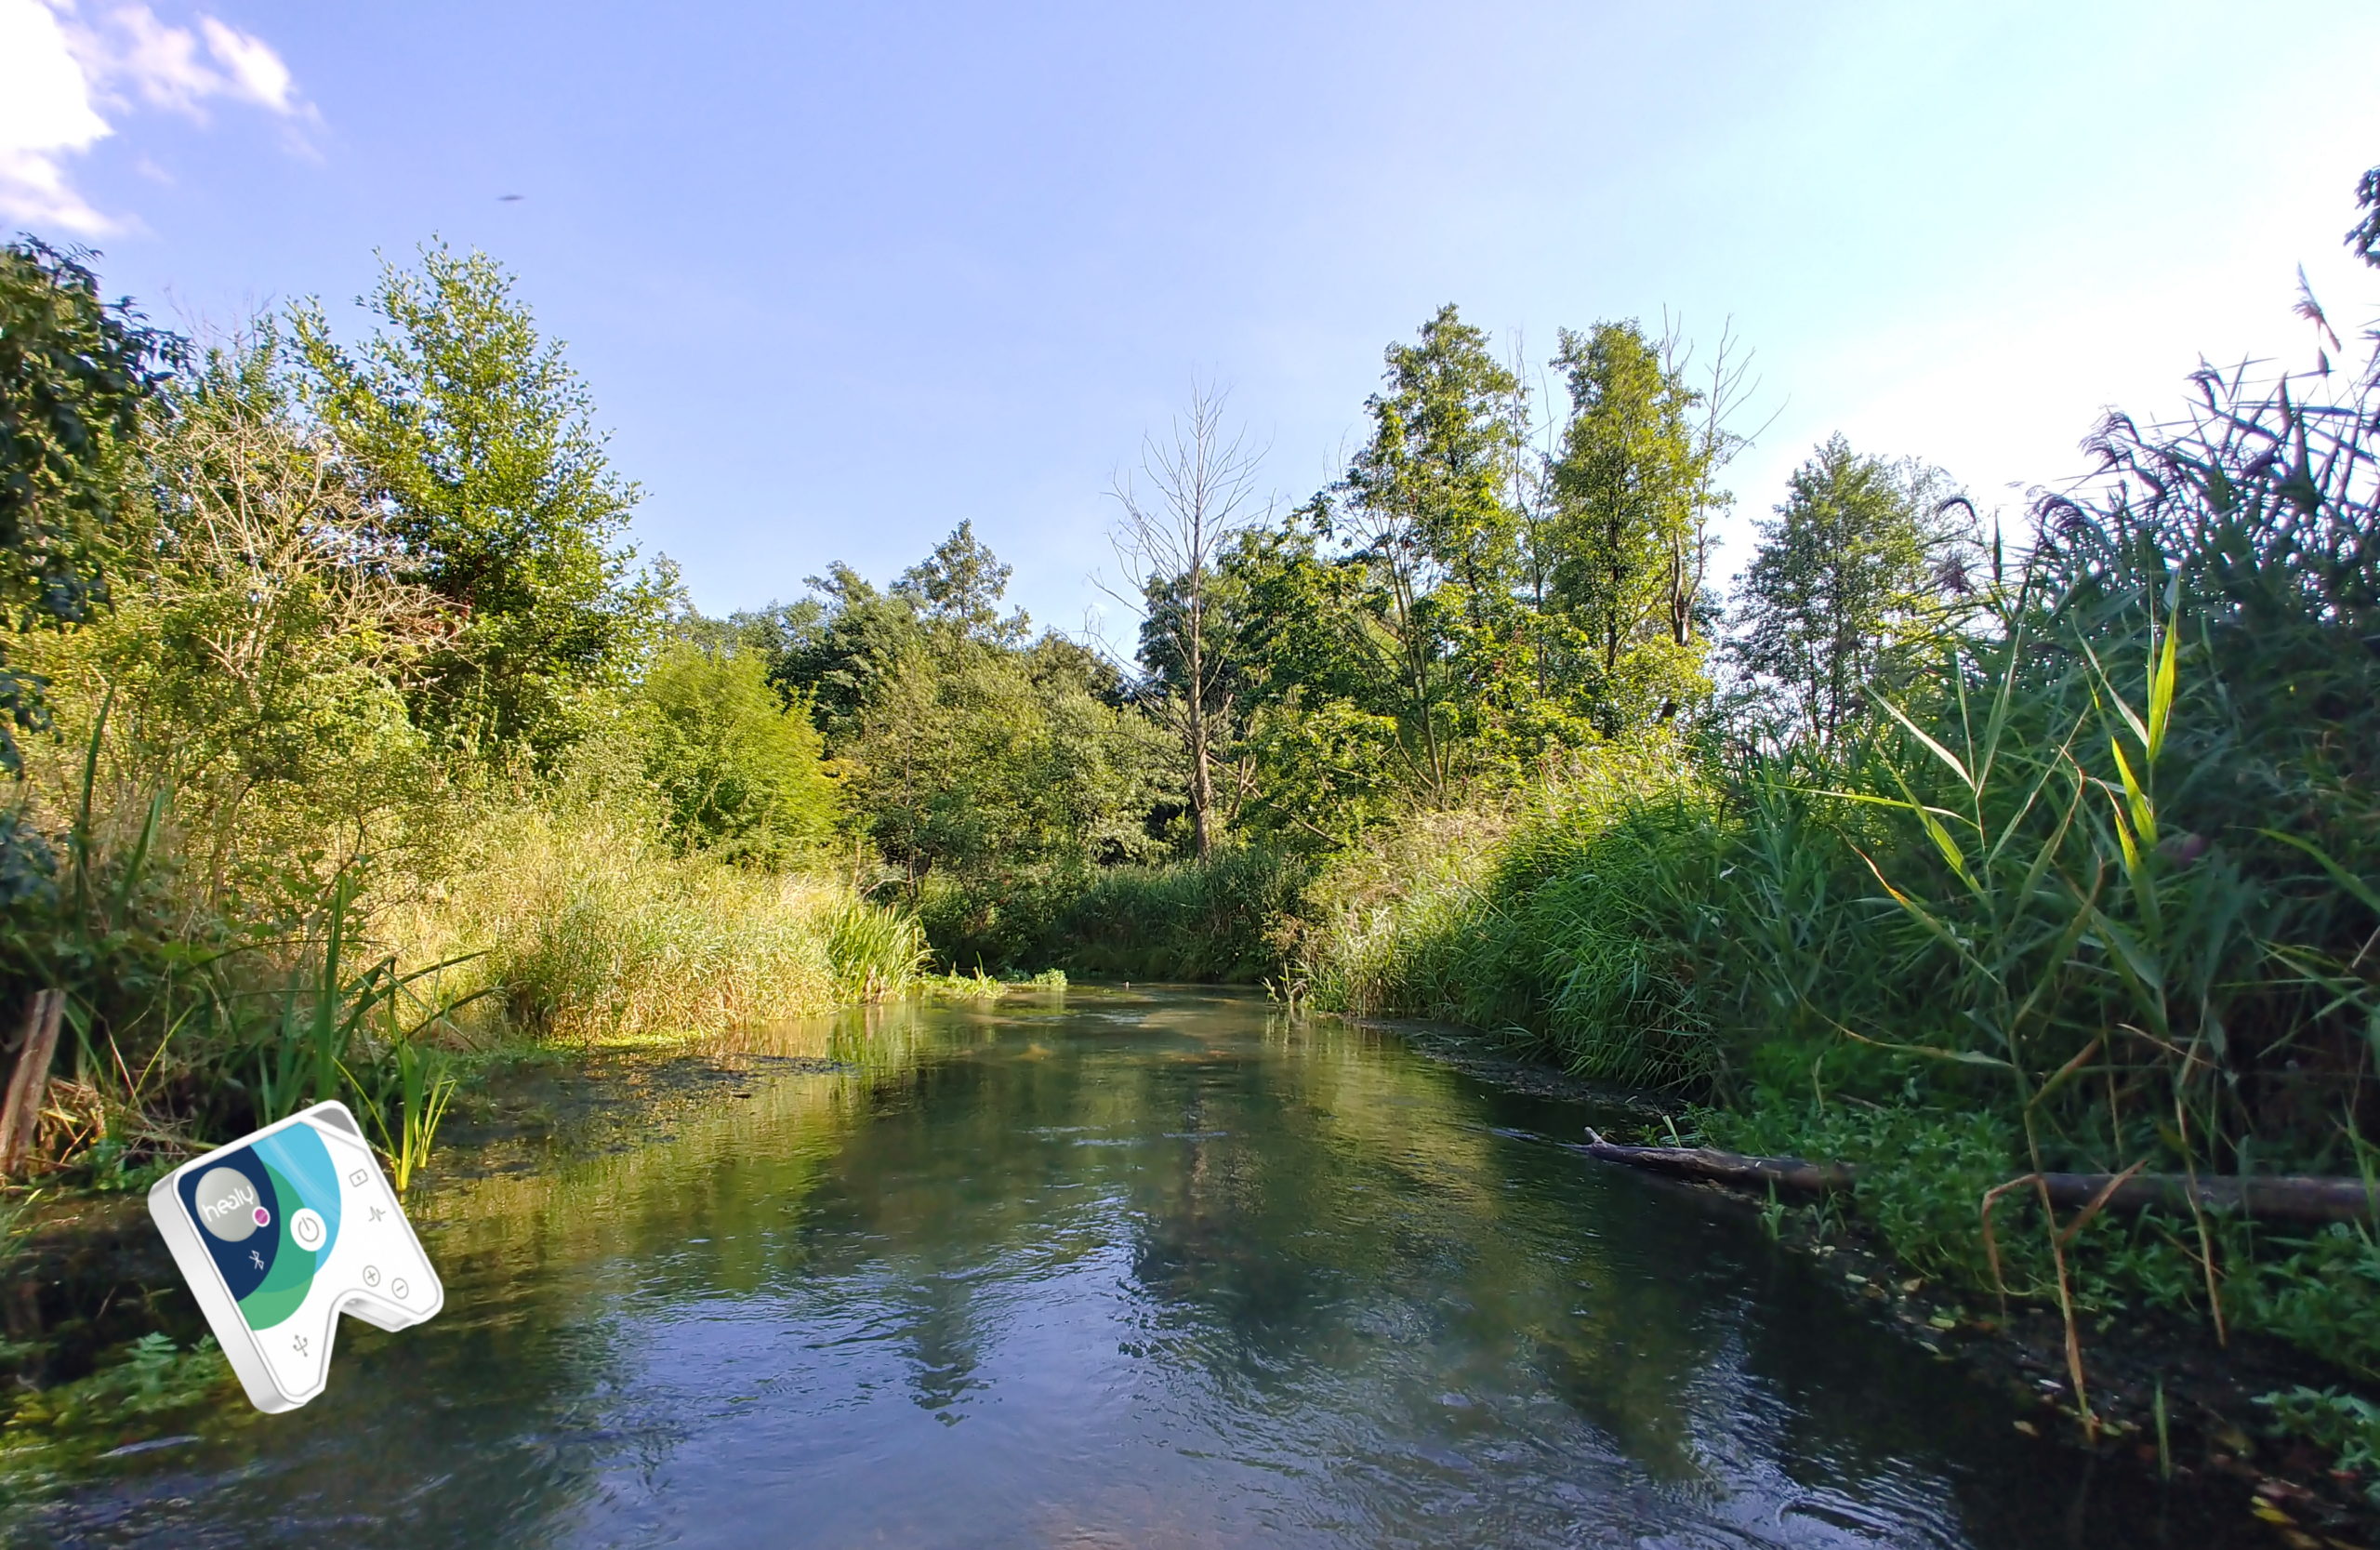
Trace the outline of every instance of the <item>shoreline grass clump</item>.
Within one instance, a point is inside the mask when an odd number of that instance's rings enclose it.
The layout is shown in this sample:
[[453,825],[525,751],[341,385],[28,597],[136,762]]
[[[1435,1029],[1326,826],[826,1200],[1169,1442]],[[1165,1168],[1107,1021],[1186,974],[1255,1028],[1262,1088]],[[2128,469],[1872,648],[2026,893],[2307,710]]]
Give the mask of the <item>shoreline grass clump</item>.
[[1103,868],[1069,898],[1039,956],[1079,974],[1149,982],[1255,983],[1275,968],[1280,945],[1268,934],[1289,914],[1312,867],[1301,857],[1253,846],[1221,848],[1207,858]]
[[1570,778],[1517,805],[1498,812],[1440,815],[1368,841],[1326,869],[1311,891],[1303,975],[1316,1007],[1362,1013],[1395,1013],[1453,1021],[1499,1033],[1581,1076],[1634,1086],[1708,1085],[1719,1066],[1693,996],[1691,957],[1673,942],[1708,882],[1722,844],[1718,802],[1676,749],[1658,747],[1587,757]]
[[492,989],[510,1029],[562,1041],[598,1041],[709,1034],[735,1027],[813,1014],[853,1002],[901,995],[916,985],[925,955],[923,935],[913,916],[858,898],[833,881],[742,868],[698,855],[674,854],[644,827],[598,807],[531,809],[494,816],[461,839],[450,874],[387,914],[380,929],[425,960],[471,943],[482,955],[458,971],[470,989]]

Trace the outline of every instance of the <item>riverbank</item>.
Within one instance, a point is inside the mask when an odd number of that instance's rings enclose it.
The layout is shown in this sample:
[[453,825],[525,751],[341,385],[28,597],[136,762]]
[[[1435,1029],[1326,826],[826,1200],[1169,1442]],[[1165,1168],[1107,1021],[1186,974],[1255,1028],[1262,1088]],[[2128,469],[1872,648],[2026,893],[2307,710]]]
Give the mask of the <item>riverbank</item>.
[[[1615,755],[1530,799],[1390,826],[1317,869],[1270,916],[1239,918],[1240,941],[1275,946],[1267,984],[1288,1003],[1445,1020],[1420,1037],[1433,1055],[1510,1086],[1610,1099],[1613,1081],[1640,1083],[1608,1128],[1629,1139],[1850,1164],[1858,1184],[1826,1201],[1759,1201],[1768,1230],[1824,1257],[1862,1264],[1859,1296],[1886,1303],[1924,1341],[1966,1341],[1980,1368],[2064,1411],[2039,1421],[2174,1462],[2177,1446],[2205,1468],[2251,1471],[2316,1516],[2380,1505],[2380,1252],[2373,1223],[2258,1222],[2223,1212],[2063,1210],[2051,1218],[2016,1181],[2042,1168],[2116,1174],[2145,1166],[2226,1183],[2244,1162],[2260,1174],[2326,1172],[2351,1184],[2372,1159],[2350,1132],[2263,1097],[2220,1115],[2231,1136],[2218,1147],[2202,1129],[2211,1077],[2137,1034],[2085,1035],[2143,1014],[2109,1001],[2105,946],[2039,933],[2024,968],[2047,993],[2019,1031],[2020,1066],[1971,1026],[1998,1010],[1911,913],[1937,907],[1878,886],[1879,868],[1924,877],[1932,840],[1907,812],[1826,795],[1821,781],[1852,790],[1854,771],[1713,768],[1676,749]],[[2223,987],[2227,1017],[2304,1015],[2288,948],[2268,948],[2261,974]],[[1163,902],[1204,893],[1187,864],[1121,917],[1162,921]],[[1972,934],[2019,928],[1952,895],[1948,915]],[[2359,1054],[2349,1042],[2327,1080],[2353,1111]],[[2134,907],[2188,905],[2187,877],[2161,879]],[[2316,886],[2282,866],[2262,906]],[[2103,909],[2088,919],[2103,944],[2127,929]],[[2163,1117],[2141,1098],[2149,1083],[2171,1094]],[[2234,1051],[2234,1074],[2279,1086]],[[2304,853],[2272,843],[2260,864]]]
[[[2367,1472],[2340,1468],[2339,1449],[2322,1447],[2277,1418],[2266,1396],[2356,1384],[2357,1375],[2282,1339],[2249,1332],[2218,1343],[2201,1320],[2161,1311],[2108,1310],[2085,1325],[2092,1424],[2084,1423],[2069,1377],[2065,1323],[2052,1305],[2001,1300],[1914,1272],[1859,1212],[1792,1206],[1752,1190],[1647,1174],[1646,1184],[1692,1211],[1714,1211],[1752,1225],[1809,1264],[1886,1339],[1906,1342],[2027,1411],[2012,1423],[2029,1436],[2054,1437],[2120,1467],[2146,1471],[2160,1479],[2223,1479],[2238,1483],[2245,1509],[2281,1531],[2284,1542],[2352,1547],[2380,1542],[2380,1502]],[[1530,1045],[1512,1040],[1501,1053],[1471,1029],[1396,1019],[1366,1019],[1431,1058],[1502,1089],[1585,1106],[1601,1131],[1648,1145],[1670,1145],[1689,1115],[1656,1094],[1586,1080],[1528,1055]],[[1584,1137],[1566,1145],[1584,1155]]]
[[[2218,1345],[2253,1334],[2288,1342],[2333,1366],[2336,1380],[2258,1396],[2273,1418],[2380,1489],[2380,1217],[2318,1226],[2190,1207],[2144,1212],[2046,1203],[2020,1182],[2039,1174],[2325,1177],[2380,1199],[2380,656],[2331,597],[2316,534],[2371,530],[2369,452],[2348,432],[2325,468],[2287,474],[2264,446],[2333,444],[2329,412],[2232,381],[2175,426],[2109,432],[2104,484],[2063,503],[2028,554],[1998,558],[1847,719],[1771,740],[1655,735],[1592,747],[1527,787],[1378,824],[1328,859],[1283,930],[1291,983],[1320,1008],[1460,1022],[1586,1078],[1661,1092],[1672,1108],[1663,1140],[1849,1165],[1859,1182],[1818,1213],[1854,1218],[1905,1271],[1985,1305],[2056,1310],[2068,1386],[2086,1417],[2090,1340],[2104,1322],[2193,1321]],[[2360,417],[2380,388],[2366,376],[2345,394]],[[2175,488],[2159,470],[2218,470]]]

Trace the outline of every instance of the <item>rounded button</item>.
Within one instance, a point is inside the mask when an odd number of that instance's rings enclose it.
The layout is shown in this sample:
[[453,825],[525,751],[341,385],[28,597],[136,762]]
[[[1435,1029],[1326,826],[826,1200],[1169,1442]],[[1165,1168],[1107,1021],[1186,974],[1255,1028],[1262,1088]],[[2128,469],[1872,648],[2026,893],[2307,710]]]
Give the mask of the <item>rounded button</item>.
[[270,1220],[270,1213],[261,1203],[257,1186],[240,1170],[225,1166],[212,1169],[200,1179],[193,1193],[201,1223],[213,1237],[226,1242],[242,1242]]
[[390,1282],[390,1289],[392,1295],[400,1299],[405,1298],[408,1294],[408,1283],[401,1278]]
[[362,1278],[366,1286],[376,1288],[380,1284],[381,1274],[376,1265],[367,1265],[363,1268]]
[[327,1237],[327,1229],[323,1218],[311,1208],[301,1208],[291,1215],[289,1222],[289,1231],[294,1241],[302,1249],[316,1250],[322,1246]]

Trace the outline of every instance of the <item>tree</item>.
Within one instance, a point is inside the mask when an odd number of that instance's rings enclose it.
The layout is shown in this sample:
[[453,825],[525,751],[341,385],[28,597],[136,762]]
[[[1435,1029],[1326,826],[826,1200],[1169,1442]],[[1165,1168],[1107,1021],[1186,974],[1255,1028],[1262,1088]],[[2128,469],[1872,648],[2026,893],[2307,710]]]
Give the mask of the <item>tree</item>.
[[805,699],[830,749],[837,749],[853,734],[863,712],[877,698],[884,681],[906,653],[925,649],[926,634],[912,599],[884,593],[844,563],[835,562],[825,576],[808,577],[807,584],[819,595],[736,618],[745,638],[766,656],[770,681],[788,701]]
[[766,662],[754,653],[681,641],[663,650],[640,688],[647,717],[646,772],[665,800],[669,835],[681,848],[780,868],[817,853],[831,835],[838,815],[839,791],[822,766],[822,742],[801,700],[788,706],[768,681]]
[[1251,521],[1260,454],[1248,449],[1243,432],[1226,433],[1223,420],[1224,394],[1195,386],[1189,409],[1173,422],[1167,442],[1145,436],[1141,469],[1145,490],[1127,476],[1113,490],[1122,513],[1110,540],[1126,572],[1138,585],[1144,615],[1139,653],[1143,666],[1166,691],[1160,709],[1183,744],[1188,776],[1188,801],[1197,854],[1210,857],[1221,826],[1215,778],[1219,745],[1230,739],[1236,709],[1230,665],[1218,636],[1217,562],[1223,550]]
[[111,616],[91,629],[82,649],[96,679],[116,687],[117,753],[144,786],[172,791],[184,851],[204,860],[214,901],[271,912],[304,907],[334,871],[365,848],[385,853],[392,841],[379,820],[434,784],[423,740],[408,715],[404,695],[461,622],[450,602],[410,579],[349,467],[322,432],[295,415],[278,364],[278,345],[270,327],[218,347],[162,391],[146,450],[153,497],[123,523],[127,556]]
[[1239,535],[1221,558],[1213,602],[1225,684],[1242,718],[1241,736],[1226,750],[1229,783],[1219,794],[1228,801],[1233,818],[1275,844],[1327,849],[1341,844],[1388,806],[1406,781],[1396,681],[1383,676],[1365,608],[1369,579],[1362,563],[1327,553],[1327,537],[1307,510]]
[[1086,672],[1090,655],[1065,642],[1042,642],[1028,649],[905,654],[886,674],[840,751],[851,763],[855,797],[885,857],[906,873],[913,895],[934,875],[998,894],[1034,877],[1081,872],[1105,862],[1146,860],[1157,846],[1144,822],[1163,788],[1162,734],[1137,714],[1108,702]]
[[881,590],[843,562],[831,563],[825,576],[806,578],[816,596],[737,616],[731,621],[740,638],[766,659],[770,680],[787,699],[806,698],[831,749],[854,735],[866,709],[876,702],[898,664],[911,653],[937,652],[947,657],[971,648],[1012,649],[1024,641],[1031,624],[1021,608],[1003,617],[998,611],[1012,569],[973,535],[971,521],[963,521],[926,557]]
[[963,523],[927,557],[882,590],[840,563],[811,582],[819,597],[734,620],[738,638],[768,651],[768,682],[813,711],[827,750],[844,767],[852,803],[881,854],[921,896],[928,877],[951,879],[991,898],[1019,880],[1149,855],[1157,844],[1145,823],[1167,781],[1162,734],[1128,705],[1116,671],[1093,650],[1052,634],[1024,644],[1025,615],[998,611],[1010,569]]
[[1616,736],[1672,719],[1685,703],[1705,692],[1696,609],[1706,559],[1706,519],[1718,499],[1710,481],[1727,443],[1717,417],[1696,419],[1705,396],[1687,386],[1675,356],[1631,322],[1599,324],[1585,334],[1564,329],[1554,362],[1567,375],[1572,409],[1550,478],[1555,501],[1549,607],[1554,656],[1581,707],[1604,735]]
[[[0,626],[15,635],[83,624],[109,601],[108,563],[115,548],[115,531],[136,494],[133,467],[144,408],[178,353],[178,340],[147,326],[126,302],[102,303],[94,275],[78,256],[24,238],[0,246]],[[0,773],[20,775],[23,762],[15,733],[39,731],[48,724],[40,680],[12,666],[0,650]]]
[[1367,401],[1373,432],[1340,484],[1306,508],[1303,519],[1344,543],[1365,583],[1358,615],[1348,623],[1380,669],[1384,710],[1396,721],[1399,759],[1415,791],[1435,804],[1452,801],[1463,772],[1464,741],[1502,680],[1520,665],[1517,590],[1520,518],[1504,499],[1521,437],[1512,412],[1521,388],[1514,373],[1492,357],[1485,333],[1462,321],[1449,303],[1422,326],[1419,342],[1388,347],[1385,391]]
[[1839,433],[1818,446],[1792,477],[1788,499],[1758,529],[1758,548],[1740,581],[1739,633],[1733,651],[1741,668],[1767,682],[1802,732],[1819,746],[1831,745],[1864,709],[1867,686],[1890,673],[1897,656],[1937,627],[1946,591],[1963,586],[1959,550],[1967,540],[1951,515],[1963,509],[1941,472],[1912,462],[1896,466],[1856,453]]
[[318,302],[293,311],[295,350],[313,411],[364,471],[411,576],[465,611],[467,623],[416,696],[418,715],[435,733],[494,755],[522,746],[546,763],[584,731],[602,695],[625,686],[659,622],[664,590],[638,569],[622,535],[639,491],[610,470],[585,387],[511,293],[511,276],[483,253],[456,256],[442,244],[425,246],[414,272],[388,263],[364,305],[384,325],[352,354],[336,342]]
[[918,616],[933,628],[958,638],[1002,646],[1021,643],[1030,631],[1030,621],[1020,608],[1004,619],[998,611],[1013,567],[999,561],[990,549],[973,536],[971,520],[963,520],[923,561],[906,571],[892,583],[892,595],[909,603]]

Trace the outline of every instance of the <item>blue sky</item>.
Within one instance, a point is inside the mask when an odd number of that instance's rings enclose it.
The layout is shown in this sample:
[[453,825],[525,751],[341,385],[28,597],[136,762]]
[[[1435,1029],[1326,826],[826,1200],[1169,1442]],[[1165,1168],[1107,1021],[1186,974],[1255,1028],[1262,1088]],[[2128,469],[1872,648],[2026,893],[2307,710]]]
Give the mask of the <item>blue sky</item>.
[[2075,445],[2102,404],[2164,410],[2199,356],[2309,355],[2307,329],[2289,316],[2299,262],[2342,325],[2380,314],[2380,284],[2341,253],[2356,173],[2380,161],[2380,5],[1604,5],[795,6],[113,4],[0,0],[0,222],[101,247],[105,281],[187,327],[315,293],[340,309],[371,281],[375,248],[401,255],[431,232],[497,255],[592,388],[619,467],[645,486],[638,540],[678,560],[696,602],[716,612],[792,596],[832,558],[890,576],[965,517],[1018,569],[1014,593],[1041,621],[1077,629],[1099,604],[1111,479],[1201,378],[1220,378],[1267,455],[1264,483],[1293,501],[1328,481],[1358,434],[1383,347],[1447,300],[1542,361],[1559,326],[1671,311],[1706,341],[1727,321],[1757,355],[1763,441],[1731,470],[1741,516],[1766,511],[1811,443],[1839,429],[1863,449],[1939,461],[1991,505],[2080,468]]

